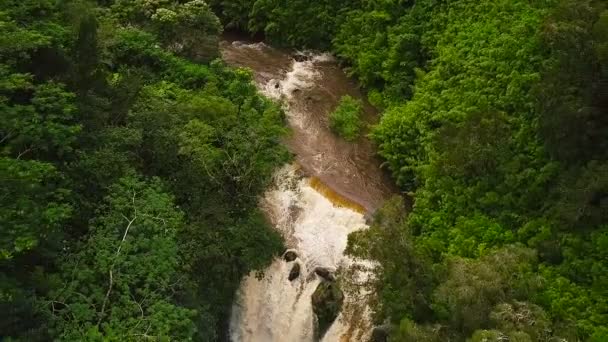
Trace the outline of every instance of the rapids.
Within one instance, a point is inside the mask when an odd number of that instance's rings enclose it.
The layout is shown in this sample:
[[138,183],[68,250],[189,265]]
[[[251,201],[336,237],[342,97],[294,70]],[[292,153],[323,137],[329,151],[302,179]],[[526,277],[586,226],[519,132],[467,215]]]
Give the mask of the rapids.
[[[315,272],[315,268],[322,267],[341,275],[341,286],[348,287],[342,311],[321,340],[329,342],[367,340],[371,329],[369,308],[365,305],[367,293],[362,285],[373,273],[373,263],[363,260],[354,260],[344,255],[348,236],[352,232],[367,228],[365,215],[378,207],[395,190],[387,176],[381,171],[371,143],[365,137],[352,144],[342,140],[329,130],[327,116],[334,109],[342,95],[348,94],[355,97],[363,98],[356,87],[344,74],[331,55],[299,52],[292,53],[275,49],[264,44],[225,40],[221,45],[223,57],[229,64],[253,70],[256,83],[261,92],[284,106],[292,133],[283,143],[296,155],[296,162],[284,167],[275,174],[272,187],[268,189],[260,204],[275,227],[284,237],[288,247],[299,255],[293,262],[277,258],[260,279],[253,273],[244,279],[233,307],[230,325],[230,339],[234,342],[314,342],[315,319],[311,297],[322,280]],[[375,112],[366,104],[365,120],[370,123],[375,119]],[[290,282],[290,272],[296,263],[300,265],[300,275]]]

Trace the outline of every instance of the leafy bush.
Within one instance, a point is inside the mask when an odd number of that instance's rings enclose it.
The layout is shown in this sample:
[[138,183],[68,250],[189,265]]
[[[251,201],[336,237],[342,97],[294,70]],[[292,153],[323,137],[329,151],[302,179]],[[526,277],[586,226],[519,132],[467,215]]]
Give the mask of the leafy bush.
[[342,97],[338,106],[335,111],[331,113],[329,118],[330,122],[330,126],[333,131],[348,141],[354,141],[359,137],[362,126],[362,122],[360,117],[362,110],[362,102],[347,95]]

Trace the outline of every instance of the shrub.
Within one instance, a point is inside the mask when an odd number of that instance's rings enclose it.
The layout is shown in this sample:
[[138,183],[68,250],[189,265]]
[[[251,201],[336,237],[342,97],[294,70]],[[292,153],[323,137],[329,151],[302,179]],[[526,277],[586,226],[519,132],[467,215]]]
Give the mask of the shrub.
[[331,129],[337,134],[348,141],[353,141],[358,138],[362,127],[362,124],[360,116],[362,111],[362,105],[361,101],[353,98],[353,97],[346,95],[341,98],[340,102],[334,112],[331,113],[329,119]]

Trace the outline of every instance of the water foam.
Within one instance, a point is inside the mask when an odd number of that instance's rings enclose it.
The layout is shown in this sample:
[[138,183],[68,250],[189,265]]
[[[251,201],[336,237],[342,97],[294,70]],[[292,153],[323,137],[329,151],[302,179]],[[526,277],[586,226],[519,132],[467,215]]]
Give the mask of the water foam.
[[[344,255],[348,235],[352,232],[367,228],[363,214],[347,208],[337,206],[312,187],[309,179],[298,176],[296,166],[290,165],[277,172],[275,187],[267,192],[261,204],[268,211],[277,228],[286,238],[291,247],[298,251],[298,258],[290,263],[278,258],[265,272],[263,278],[259,279],[253,274],[249,275],[243,283],[233,310],[230,335],[234,342],[281,341],[314,341],[314,318],[311,297],[321,280],[314,270],[319,267],[335,270],[353,265],[355,262]],[[323,341],[333,342],[337,341],[350,330],[357,330],[342,313],[326,334]],[[287,278],[295,263],[301,264],[300,276],[292,281]],[[369,312],[364,312],[362,322],[368,322]],[[347,295],[346,302],[350,301]]]
[[232,42],[233,47],[242,48],[248,48],[258,50],[262,50],[268,47],[265,43],[261,42],[253,43],[247,43],[240,41],[236,41]]
[[259,84],[258,87],[265,96],[282,102],[283,106],[288,118],[292,124],[303,129],[304,125],[305,113],[297,109],[295,105],[296,97],[299,92],[310,89],[315,86],[315,82],[322,76],[315,65],[323,59],[318,55],[320,59],[316,60],[316,56],[305,57],[292,60],[291,69],[285,74],[284,78],[279,80],[275,79],[270,80],[264,84]]

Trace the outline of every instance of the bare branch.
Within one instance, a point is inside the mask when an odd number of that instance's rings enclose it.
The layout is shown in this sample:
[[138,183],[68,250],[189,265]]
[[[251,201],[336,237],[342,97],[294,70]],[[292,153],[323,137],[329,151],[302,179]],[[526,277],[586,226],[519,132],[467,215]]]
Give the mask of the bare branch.
[[23,156],[28,153],[36,149],[37,148],[29,147],[28,148],[20,153],[19,154],[16,159],[18,160]]
[[[113,287],[113,271],[118,257],[121,251],[124,242],[128,234],[129,230],[133,223],[137,218],[137,212],[135,209],[135,216],[130,220],[124,232],[123,237],[119,245],[115,254],[113,262],[110,268],[109,275],[109,284],[107,292],[103,302],[99,318],[97,324],[98,327],[104,316],[105,312],[105,308]],[[132,201],[135,205],[135,192],[133,192],[133,196]]]
[[12,136],[12,132],[8,132],[4,137],[3,136],[1,140],[0,138],[0,144],[4,143],[6,140]]

